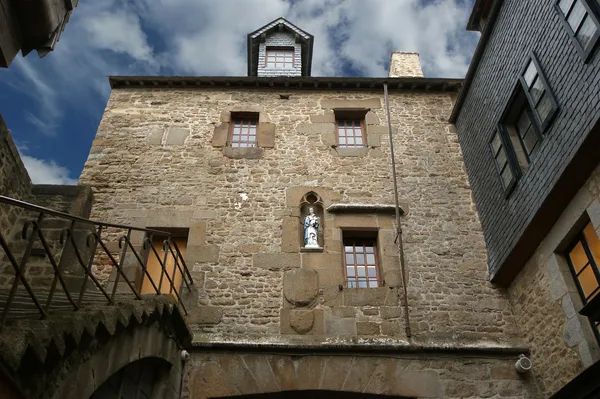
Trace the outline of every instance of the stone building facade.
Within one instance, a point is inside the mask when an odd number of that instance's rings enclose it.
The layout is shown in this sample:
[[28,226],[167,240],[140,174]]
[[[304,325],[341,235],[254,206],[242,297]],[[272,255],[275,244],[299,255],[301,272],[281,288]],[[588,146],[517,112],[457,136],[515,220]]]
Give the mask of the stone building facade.
[[[600,107],[598,83],[600,73],[600,57],[597,50],[600,27],[600,8],[597,1],[578,0],[574,2],[520,1],[497,1],[477,0],[469,22],[469,29],[482,31],[481,39],[451,117],[457,128],[466,168],[486,240],[491,281],[507,287],[514,317],[529,344],[534,365],[533,372],[544,395],[559,398],[588,397],[578,390],[600,373],[600,336],[591,315],[600,308],[595,290],[598,286],[600,253],[596,243],[600,234],[600,154]],[[575,259],[580,248],[585,248],[588,264],[583,271]],[[527,133],[520,134],[527,118],[531,120],[531,136],[522,142]],[[514,115],[515,107],[525,110],[518,119]],[[504,182],[500,170],[507,171]]]
[[[530,374],[517,374],[514,364],[520,354],[529,353],[506,291],[487,282],[487,252],[456,132],[448,121],[461,80],[423,78],[416,54],[394,53],[389,78],[310,78],[312,36],[299,34],[286,20],[277,20],[248,37],[249,77],[182,78],[178,77],[110,77],[113,89],[79,182],[91,186],[95,197],[92,218],[177,232],[185,242],[185,258],[199,289],[188,305],[192,312],[187,320],[195,336],[187,369],[183,395],[190,398],[219,397],[278,392],[326,390],[418,398],[541,397]],[[301,75],[260,77],[260,47],[292,34],[301,45]],[[388,88],[392,137],[395,153],[404,252],[399,251],[384,87]],[[309,207],[319,216],[318,248],[305,248],[303,224]],[[115,270],[98,264],[97,276],[109,284]],[[359,279],[360,272],[372,278]]]

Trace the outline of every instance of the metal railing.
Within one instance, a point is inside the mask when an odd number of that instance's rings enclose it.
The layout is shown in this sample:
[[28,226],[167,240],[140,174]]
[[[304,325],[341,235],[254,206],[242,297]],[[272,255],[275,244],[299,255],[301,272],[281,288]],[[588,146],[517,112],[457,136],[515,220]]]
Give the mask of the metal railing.
[[[26,290],[25,298],[29,301],[29,315],[39,315],[43,320],[52,310],[78,309],[90,302],[112,304],[124,295],[140,299],[147,294],[172,294],[187,315],[187,311],[180,293],[182,289],[192,290],[193,280],[179,247],[169,232],[90,220],[0,195],[0,212],[16,207],[23,223],[18,237],[18,226],[11,226],[14,237],[8,237],[0,230],[0,245],[5,255],[0,250],[0,276],[5,278],[6,283],[0,286],[0,327],[6,324],[13,313],[23,312],[23,296],[18,296],[19,286]],[[42,267],[47,267],[48,279],[43,289],[32,282],[28,272],[41,266],[31,266],[31,258],[48,260]],[[113,279],[109,282],[100,282],[93,269],[101,263],[112,268]],[[154,270],[154,277],[148,267],[148,261],[153,255],[154,265],[160,265],[160,277],[156,278],[159,270]],[[142,237],[141,245],[136,245],[132,239],[132,233]],[[74,289],[72,283],[68,284],[67,279],[74,276],[77,281]],[[54,228],[54,234],[50,237],[45,224]],[[163,244],[158,251],[155,244],[159,239]],[[67,259],[63,254],[69,246],[70,255]],[[130,274],[134,269],[136,277],[133,282]]]

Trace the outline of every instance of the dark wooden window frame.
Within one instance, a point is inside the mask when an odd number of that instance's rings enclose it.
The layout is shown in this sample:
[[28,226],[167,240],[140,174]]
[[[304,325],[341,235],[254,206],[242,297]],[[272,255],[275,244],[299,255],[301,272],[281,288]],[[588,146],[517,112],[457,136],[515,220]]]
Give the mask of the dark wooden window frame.
[[596,2],[595,5],[593,0],[575,0],[571,6],[570,13],[574,7],[577,1],[581,2],[587,13],[587,17],[591,18],[596,26],[596,32],[588,44],[586,48],[583,47],[576,36],[579,30],[583,26],[583,22],[578,28],[577,31],[573,31],[568,22],[568,15],[565,15],[559,6],[560,0],[555,0],[554,6],[561,19],[561,20],[573,42],[575,43],[575,47],[585,63],[589,60],[596,47],[598,40],[600,37],[600,10]]
[[[506,199],[510,196],[524,173],[520,166],[516,152],[508,130],[510,126],[516,125],[516,121],[521,114],[520,110],[524,108],[527,113],[532,124],[533,132],[538,139],[537,150],[529,154],[521,136],[517,131],[518,140],[528,163],[532,163],[534,155],[539,149],[543,142],[544,134],[556,116],[559,110],[559,106],[535,54],[532,51],[520,71],[518,81],[509,99],[508,104],[488,142],[504,192]],[[502,170],[496,159],[499,152],[494,151],[492,142],[496,134],[499,134],[513,177],[508,185],[505,185],[502,179]],[[530,88],[525,80],[524,75],[531,62],[534,66],[538,76],[532,82],[532,88],[537,78],[541,82],[544,90],[535,102],[530,93]],[[536,107],[545,95],[549,98],[552,107],[544,121],[540,120]]]
[[[272,51],[284,51],[291,52],[292,58],[291,67],[285,67],[286,63],[284,57],[284,68],[282,69],[293,69],[295,64],[295,48],[293,47],[281,47],[267,46],[265,50],[265,68],[269,68],[269,52]],[[276,70],[278,68],[272,67]]]
[[[237,148],[247,148],[258,147],[258,139],[259,117],[258,113],[249,113],[232,113],[230,121],[229,128],[227,143],[227,146]],[[234,141],[233,142],[235,127],[235,123],[239,121],[240,123],[247,122],[255,122],[255,126],[254,133],[255,140],[253,142],[247,141],[238,141],[235,143],[251,143],[254,145],[247,145],[246,147],[236,146],[233,145]],[[239,135],[242,137],[248,137],[252,135]],[[243,124],[240,125],[243,127]]]
[[[598,282],[600,282],[600,269],[590,249],[584,234],[584,228],[589,223],[588,221],[572,240],[571,244],[566,249],[564,253],[572,276],[583,304],[584,306],[589,303],[579,281],[578,274],[573,265],[569,255],[574,248],[581,242],[589,264]],[[600,331],[599,327],[595,325],[595,323],[590,320],[590,324],[598,342],[600,345]],[[600,286],[591,293],[593,294],[599,290],[600,290]],[[585,266],[580,272],[584,270]],[[592,300],[595,297],[591,297]]]
[[[342,247],[343,267],[344,279],[346,288],[357,288],[364,289],[381,287],[384,285],[382,279],[380,259],[378,251],[377,232],[376,230],[342,230]],[[349,241],[353,241],[353,254],[356,254],[356,247],[355,242],[358,241],[362,242],[363,249],[367,243],[372,243],[373,251],[375,262],[376,277],[375,275],[376,286],[371,286],[371,281],[374,279],[369,279],[368,270],[369,263],[367,265],[366,256],[367,253],[365,249],[365,261],[364,265],[365,269],[365,281],[367,285],[366,287],[359,287],[358,273],[357,264],[348,265],[346,261],[346,252],[345,247],[350,245],[346,245]],[[354,266],[355,276],[348,277],[347,268]],[[350,286],[350,280],[354,281],[356,285],[353,287]]]
[[[515,168],[513,164],[514,163],[512,159],[514,151],[512,151],[512,145],[509,138],[508,141],[509,145],[507,147],[507,141],[505,127],[502,125],[498,125],[497,129],[493,133],[489,141],[489,146],[493,156],[496,170],[500,178],[501,183],[504,188],[505,196],[508,197],[514,188],[521,175],[521,171],[519,167]],[[506,167],[510,169],[512,178],[507,185],[502,178],[502,174]],[[506,165],[500,165],[497,158],[502,150],[504,150],[507,161]],[[501,145],[498,150],[494,149],[493,141],[497,134],[499,136]]]
[[[557,114],[559,109],[558,103],[545,76],[544,72],[534,52],[531,52],[527,61],[521,71],[519,78],[522,90],[529,106],[530,116],[533,116],[532,120],[536,126],[539,133],[544,134]],[[536,101],[531,97],[530,90],[525,80],[524,75],[531,61],[533,63],[537,72],[537,79],[540,79],[544,88],[544,91]],[[539,117],[536,107],[544,96],[544,95],[548,96],[552,107],[549,113],[543,122]],[[532,88],[535,81],[532,84]]]
[[[525,156],[528,163],[531,163],[532,156],[537,148],[539,148],[540,143],[542,142],[543,138],[539,131],[536,127],[533,118],[533,114],[529,108],[525,107],[518,115],[516,120],[517,122],[512,125],[515,130],[517,138]],[[532,132],[529,134],[534,134],[537,138],[537,142],[532,152],[529,152],[518,127],[518,122],[520,117],[523,113],[527,114],[530,121]]]

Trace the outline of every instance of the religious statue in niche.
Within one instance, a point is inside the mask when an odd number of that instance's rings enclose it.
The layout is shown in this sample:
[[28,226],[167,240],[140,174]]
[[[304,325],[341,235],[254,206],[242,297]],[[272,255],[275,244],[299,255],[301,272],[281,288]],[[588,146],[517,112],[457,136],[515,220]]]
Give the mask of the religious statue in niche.
[[310,206],[309,210],[309,214],[305,217],[304,224],[304,242],[305,248],[320,248],[318,244],[319,217],[314,213],[314,208]]
[[304,195],[300,202],[300,211],[301,217],[299,221],[301,232],[302,241],[301,242],[303,249],[321,251],[323,243],[322,231],[323,229],[323,203],[319,195],[311,191]]

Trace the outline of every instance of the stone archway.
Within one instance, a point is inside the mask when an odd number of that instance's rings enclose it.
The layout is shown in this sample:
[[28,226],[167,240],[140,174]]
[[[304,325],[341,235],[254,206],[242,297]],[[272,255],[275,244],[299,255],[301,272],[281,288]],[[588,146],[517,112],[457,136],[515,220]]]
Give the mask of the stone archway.
[[[139,325],[134,329],[123,331],[101,347],[85,360],[87,356],[84,352],[77,357],[83,361],[77,366],[60,383],[51,399],[82,399],[95,398],[94,394],[110,381],[111,377],[124,375],[140,366],[159,365],[161,370],[156,382],[153,395],[157,395],[157,389],[161,393],[156,397],[168,399],[179,397],[181,369],[180,349],[176,341],[170,337],[157,323]],[[128,382],[125,386],[132,387]]]
[[111,376],[93,393],[90,399],[96,399],[147,398],[158,397],[159,393],[162,389],[161,383],[165,376],[169,374],[170,364],[162,359],[156,358],[144,358],[136,361],[127,365]]
[[245,395],[233,397],[230,399],[411,399],[413,398],[364,393],[360,393],[343,391],[313,390],[309,390],[305,391],[286,391],[273,393]]
[[12,396],[28,398],[51,399],[87,399],[111,377],[125,367],[138,361],[159,362],[164,371],[159,379],[161,390],[159,398],[171,399],[179,396],[182,373],[181,348],[190,344],[191,334],[172,296],[154,296],[140,300],[124,300],[114,305],[100,305],[83,308],[76,312],[56,313],[44,320],[27,320],[20,324],[6,326],[0,335],[0,358],[3,368],[0,374],[0,387],[9,381],[16,392]]
[[190,399],[201,399],[297,391],[316,391],[343,392],[411,398],[443,398],[443,389],[437,372],[430,370],[409,370],[410,360],[405,359],[352,355],[291,355],[204,353],[197,353],[192,356],[187,375],[190,392]]

